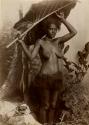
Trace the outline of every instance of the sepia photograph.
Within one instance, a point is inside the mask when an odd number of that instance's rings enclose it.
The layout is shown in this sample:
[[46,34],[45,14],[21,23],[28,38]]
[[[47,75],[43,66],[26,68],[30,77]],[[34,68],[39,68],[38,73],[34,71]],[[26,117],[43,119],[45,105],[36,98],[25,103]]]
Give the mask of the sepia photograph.
[[89,34],[89,27],[88,29],[89,21],[89,0],[0,0],[0,125],[89,125]]

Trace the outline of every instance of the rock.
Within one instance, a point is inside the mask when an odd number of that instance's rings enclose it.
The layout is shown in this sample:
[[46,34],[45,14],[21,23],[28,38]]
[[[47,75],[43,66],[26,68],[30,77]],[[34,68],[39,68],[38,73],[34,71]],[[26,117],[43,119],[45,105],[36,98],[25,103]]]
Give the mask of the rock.
[[5,101],[0,101],[0,125],[40,125],[40,123],[39,123],[35,120],[31,114],[29,107],[25,104],[20,104],[12,103]]

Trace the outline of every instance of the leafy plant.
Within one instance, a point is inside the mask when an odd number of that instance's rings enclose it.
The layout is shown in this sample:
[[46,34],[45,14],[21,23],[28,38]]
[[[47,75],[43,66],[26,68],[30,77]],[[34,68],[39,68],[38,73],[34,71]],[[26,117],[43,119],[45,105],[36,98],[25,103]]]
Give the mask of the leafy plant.
[[[89,54],[89,43],[88,41],[85,45],[84,49],[82,51],[78,51],[77,55],[78,59],[78,63],[73,62],[69,61],[68,60],[68,59],[64,57],[64,60],[65,64],[64,65],[67,70],[69,74],[70,76],[70,74],[73,75],[71,74],[75,75],[75,77],[72,81],[72,83],[80,83],[84,78],[89,68],[89,64],[88,63],[87,58]],[[64,50],[64,55],[69,49],[69,45],[67,45]]]
[[[69,61],[68,59],[64,57],[64,65],[67,71],[67,73],[65,77],[67,76],[67,81],[66,88],[63,94],[63,100],[65,101],[65,105],[70,109],[70,117],[69,121],[73,121],[72,122],[70,125],[73,123],[77,125],[77,124],[80,125],[84,124],[88,125],[89,124],[89,120],[88,120],[87,116],[89,116],[89,103],[88,96],[85,91],[85,87],[81,84],[83,79],[84,79],[85,75],[86,75],[89,68],[89,64],[88,63],[87,58],[89,54],[89,43],[88,41],[85,45],[83,50],[82,51],[78,51],[77,54],[77,63]],[[83,120],[86,119],[86,121]],[[87,107],[87,111],[86,109]],[[67,120],[68,122],[68,119]]]

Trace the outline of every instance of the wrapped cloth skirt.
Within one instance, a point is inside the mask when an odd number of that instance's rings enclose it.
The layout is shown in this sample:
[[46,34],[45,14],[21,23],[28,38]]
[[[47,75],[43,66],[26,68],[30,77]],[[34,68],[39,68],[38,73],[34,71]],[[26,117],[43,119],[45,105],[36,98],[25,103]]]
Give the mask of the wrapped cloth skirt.
[[35,87],[38,87],[42,89],[46,89],[57,90],[62,90],[63,88],[63,76],[61,72],[58,72],[58,73],[50,75],[43,74],[41,75],[37,75],[35,78],[34,83],[33,83]]

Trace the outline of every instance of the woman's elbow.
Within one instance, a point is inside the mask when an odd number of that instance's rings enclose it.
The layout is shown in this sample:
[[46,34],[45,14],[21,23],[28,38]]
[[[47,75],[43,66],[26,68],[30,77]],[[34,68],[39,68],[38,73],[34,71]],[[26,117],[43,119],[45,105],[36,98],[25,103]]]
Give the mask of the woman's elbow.
[[75,30],[72,32],[72,33],[74,37],[77,33],[77,30]]

